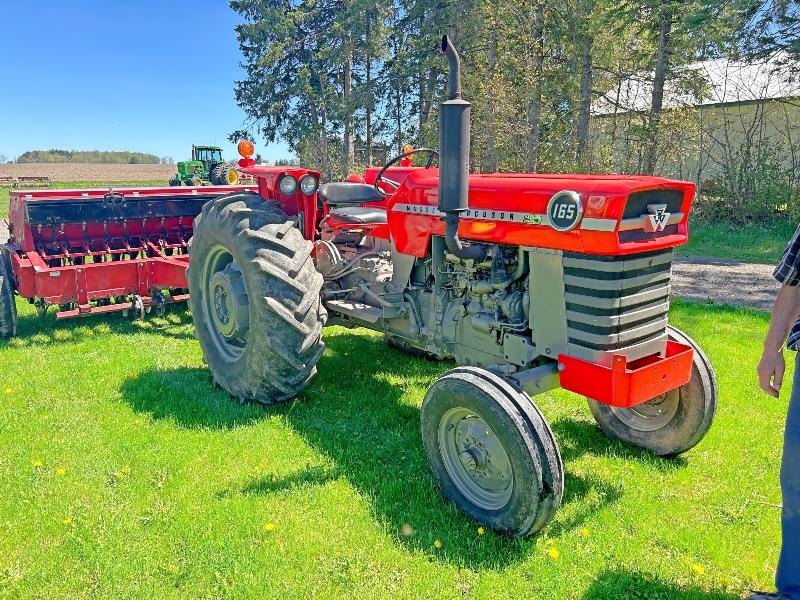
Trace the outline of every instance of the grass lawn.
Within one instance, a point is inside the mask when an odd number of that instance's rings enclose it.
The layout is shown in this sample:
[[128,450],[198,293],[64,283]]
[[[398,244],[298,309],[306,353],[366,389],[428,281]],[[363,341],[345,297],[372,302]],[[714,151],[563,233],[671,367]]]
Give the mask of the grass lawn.
[[786,245],[794,232],[796,224],[782,222],[766,226],[755,225],[735,226],[724,223],[706,223],[690,222],[689,243],[678,249],[678,254],[688,254],[710,256],[740,260],[748,262],[756,262],[774,264],[778,262]]
[[327,348],[316,379],[297,400],[270,408],[239,404],[211,386],[187,312],[176,308],[164,318],[134,324],[121,317],[41,324],[30,305],[20,303],[20,337],[0,344],[0,597],[374,598],[378,597],[721,600],[739,598],[749,589],[771,587],[779,539],[778,468],[786,400],[774,401],[759,394],[753,371],[768,318],[765,314],[676,302],[672,312],[673,323],[691,333],[707,350],[718,372],[721,394],[718,418],[705,442],[681,459],[663,460],[604,437],[595,426],[582,399],[562,391],[537,398],[557,435],[567,472],[566,499],[554,522],[537,539],[517,540],[484,533],[440,496],[428,471],[420,441],[418,408],[428,385],[449,365],[412,358],[384,346],[380,337],[365,330],[326,329]]

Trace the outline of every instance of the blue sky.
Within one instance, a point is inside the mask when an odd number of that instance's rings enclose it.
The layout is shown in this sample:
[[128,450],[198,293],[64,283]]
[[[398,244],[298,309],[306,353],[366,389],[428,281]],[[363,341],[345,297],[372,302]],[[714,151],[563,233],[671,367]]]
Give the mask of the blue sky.
[[[0,45],[4,73],[0,98],[0,153],[13,158],[29,149],[126,150],[148,152],[178,160],[188,158],[192,143],[221,145],[229,159],[238,156],[226,136],[243,125],[244,115],[234,101],[233,82],[244,77],[234,28],[240,19],[224,0],[141,0],[137,1],[111,0],[0,0],[3,28]],[[256,139],[257,150],[270,160],[291,156],[284,144],[265,146],[263,140]]]

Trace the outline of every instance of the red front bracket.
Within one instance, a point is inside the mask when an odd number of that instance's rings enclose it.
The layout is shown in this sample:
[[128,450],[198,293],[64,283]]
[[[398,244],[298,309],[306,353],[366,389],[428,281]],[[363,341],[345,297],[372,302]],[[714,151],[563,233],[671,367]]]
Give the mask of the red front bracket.
[[559,355],[560,384],[563,388],[603,403],[622,408],[629,408],[645,402],[688,383],[691,378],[693,351],[692,347],[668,340],[664,357],[653,355],[628,363],[626,357],[621,355],[613,355],[610,367],[592,363],[566,355]]

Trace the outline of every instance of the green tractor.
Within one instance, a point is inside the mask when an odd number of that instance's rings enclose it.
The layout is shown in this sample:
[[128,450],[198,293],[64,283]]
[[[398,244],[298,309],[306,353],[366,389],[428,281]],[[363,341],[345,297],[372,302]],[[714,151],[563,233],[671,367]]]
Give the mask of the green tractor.
[[192,160],[177,163],[178,172],[169,180],[169,186],[178,186],[182,185],[193,186],[201,186],[207,183],[214,185],[236,185],[239,180],[239,175],[235,168],[224,162],[221,148],[214,146],[200,146],[192,145]]

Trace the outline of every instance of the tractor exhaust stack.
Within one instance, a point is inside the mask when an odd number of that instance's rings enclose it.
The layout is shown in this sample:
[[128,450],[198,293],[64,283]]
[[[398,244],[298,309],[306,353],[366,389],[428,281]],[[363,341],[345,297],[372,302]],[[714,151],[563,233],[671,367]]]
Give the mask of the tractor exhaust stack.
[[459,55],[447,36],[442,36],[441,51],[446,55],[449,65],[449,86],[447,100],[440,105],[439,127],[440,139],[440,165],[438,199],[438,209],[444,213],[445,239],[448,251],[462,259],[482,261],[486,253],[482,246],[464,247],[458,237],[459,214],[468,209],[468,187],[470,140],[470,126],[471,104],[462,98]]

